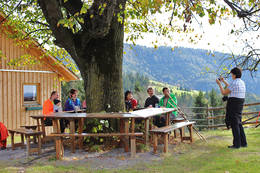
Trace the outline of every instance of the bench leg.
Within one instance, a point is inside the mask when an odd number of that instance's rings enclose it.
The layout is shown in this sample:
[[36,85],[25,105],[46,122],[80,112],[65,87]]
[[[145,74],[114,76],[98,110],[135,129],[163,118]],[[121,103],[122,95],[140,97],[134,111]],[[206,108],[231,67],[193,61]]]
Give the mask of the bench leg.
[[158,136],[155,132],[153,135],[154,141],[154,148],[153,146],[154,150],[154,154],[158,153],[157,152],[158,140]]
[[24,134],[21,134],[21,140],[22,148],[26,147],[25,146],[24,139]]
[[190,141],[192,144],[193,140],[193,128],[191,124],[190,126],[188,126],[189,131],[190,135]]
[[16,149],[15,148],[14,143],[14,133],[12,131],[11,136],[11,142],[12,150]]
[[42,146],[41,141],[41,135],[36,136],[38,137],[38,155],[42,154],[41,153],[41,144]]
[[164,136],[164,152],[167,153],[168,153],[168,133],[165,133]]
[[29,157],[30,153],[30,137],[31,136],[27,135],[26,136],[27,150],[27,157]]
[[179,129],[180,133],[181,142],[183,142],[184,133],[183,132],[183,128],[181,128]]
[[[82,117],[80,120],[79,118],[78,129],[78,133],[81,134],[83,132],[84,120]],[[83,137],[79,137],[79,149],[83,149],[83,144],[84,138]]]
[[135,136],[131,136],[131,157],[135,157],[136,155],[136,137]]

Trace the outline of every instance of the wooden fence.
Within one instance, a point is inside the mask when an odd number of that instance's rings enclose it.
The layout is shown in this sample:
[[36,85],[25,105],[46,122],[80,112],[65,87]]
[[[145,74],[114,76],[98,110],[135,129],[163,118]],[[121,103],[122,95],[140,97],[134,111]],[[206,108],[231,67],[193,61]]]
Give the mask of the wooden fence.
[[[186,113],[188,119],[192,121],[192,120],[197,122],[196,126],[199,130],[208,129],[215,129],[221,127],[226,127],[224,120],[225,116],[225,112],[226,106],[221,106],[223,107],[184,107],[180,108]],[[245,124],[253,124],[257,125],[260,124],[260,117],[258,122],[257,120],[256,120],[259,114],[260,110],[260,102],[256,102],[258,103],[254,103],[244,104],[244,110],[242,114],[242,123]],[[253,106],[259,106],[259,108],[257,107],[255,111],[248,111],[247,108],[251,109],[249,108]]]

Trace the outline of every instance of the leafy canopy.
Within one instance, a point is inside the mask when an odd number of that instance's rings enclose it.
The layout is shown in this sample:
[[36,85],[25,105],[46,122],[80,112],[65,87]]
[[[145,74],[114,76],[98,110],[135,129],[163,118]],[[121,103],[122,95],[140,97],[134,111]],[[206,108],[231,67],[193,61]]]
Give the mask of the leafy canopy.
[[[5,18],[1,22],[1,28],[12,26],[14,32],[5,31],[9,37],[15,39],[18,45],[25,48],[32,44],[32,39],[37,41],[40,46],[48,50],[46,53],[58,58],[62,61],[67,61],[66,63],[72,70],[76,70],[76,67],[72,65],[73,63],[69,57],[68,51],[74,60],[77,59],[69,48],[60,43],[54,31],[61,28],[72,36],[74,40],[84,36],[85,41],[86,40],[105,36],[108,32],[111,20],[108,16],[116,16],[118,21],[124,24],[124,29],[127,36],[126,41],[131,42],[135,44],[137,39],[142,39],[146,33],[153,33],[159,36],[163,36],[170,39],[174,39],[171,34],[174,32],[182,33],[181,32],[188,33],[194,30],[190,24],[198,18],[203,17],[208,17],[209,24],[214,24],[219,18],[219,22],[227,16],[237,16],[243,19],[248,30],[254,26],[257,30],[260,26],[259,14],[260,4],[258,0],[236,0],[220,2],[213,0],[121,0],[57,0],[58,6],[58,10],[61,12],[62,16],[55,25],[48,23],[43,13],[40,0],[3,0],[0,4],[0,10],[5,14]],[[157,19],[159,15],[169,16],[162,21]],[[116,3],[117,3],[119,10],[116,10]],[[196,36],[192,40],[201,38]],[[82,33],[91,33],[86,36]],[[156,41],[153,46],[157,48]],[[96,25],[102,25],[101,30],[100,27]]]

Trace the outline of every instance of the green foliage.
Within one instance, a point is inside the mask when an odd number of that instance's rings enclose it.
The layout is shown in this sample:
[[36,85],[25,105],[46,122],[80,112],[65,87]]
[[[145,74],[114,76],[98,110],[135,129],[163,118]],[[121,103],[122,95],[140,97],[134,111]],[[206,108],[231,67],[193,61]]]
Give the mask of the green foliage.
[[[199,93],[195,98],[194,103],[194,107],[199,107],[197,108],[192,109],[194,110],[192,111],[196,113],[196,114],[195,118],[198,119],[206,119],[207,117],[206,109],[205,109],[208,105],[208,101],[205,97],[205,94],[201,91],[199,91]],[[207,125],[207,122],[205,121],[196,121],[196,125]],[[199,130],[202,130],[203,128],[204,127],[199,127]]]

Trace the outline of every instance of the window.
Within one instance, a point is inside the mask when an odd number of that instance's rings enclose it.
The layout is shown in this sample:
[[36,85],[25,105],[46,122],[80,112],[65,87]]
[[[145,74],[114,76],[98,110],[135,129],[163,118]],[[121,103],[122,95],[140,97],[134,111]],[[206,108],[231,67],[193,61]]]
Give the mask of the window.
[[39,84],[24,84],[23,87],[23,98],[24,104],[35,104],[33,103],[39,104],[40,97],[39,94],[40,93],[39,90]]

